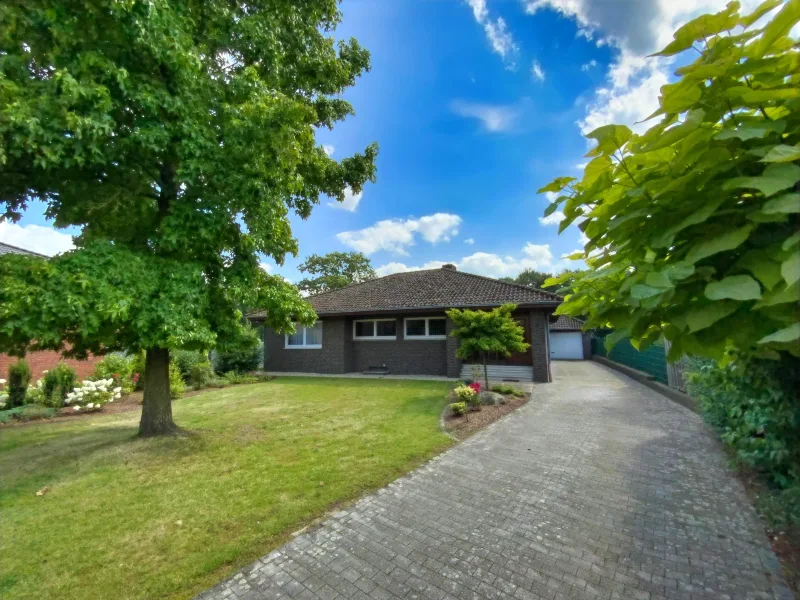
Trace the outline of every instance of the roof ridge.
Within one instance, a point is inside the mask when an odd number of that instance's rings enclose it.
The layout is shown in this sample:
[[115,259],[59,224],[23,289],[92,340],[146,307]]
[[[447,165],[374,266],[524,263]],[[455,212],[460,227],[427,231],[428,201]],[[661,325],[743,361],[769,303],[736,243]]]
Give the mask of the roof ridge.
[[4,242],[0,241],[0,245],[1,245],[18,250],[34,255],[46,258],[51,258],[44,254],[14,245]]
[[332,289],[319,292],[315,294],[311,294],[306,298],[313,298],[328,294],[337,292],[359,286],[364,284],[373,282],[382,279],[387,279],[387,278],[412,272],[412,271],[393,273],[359,282],[351,283],[341,288]]
[[[514,282],[509,282],[499,279],[472,273],[465,271],[456,271],[458,270],[452,272],[454,272],[498,283],[519,288],[530,291],[536,291],[553,296],[563,301],[563,297],[553,292],[528,286]],[[429,269],[433,271],[437,269]]]

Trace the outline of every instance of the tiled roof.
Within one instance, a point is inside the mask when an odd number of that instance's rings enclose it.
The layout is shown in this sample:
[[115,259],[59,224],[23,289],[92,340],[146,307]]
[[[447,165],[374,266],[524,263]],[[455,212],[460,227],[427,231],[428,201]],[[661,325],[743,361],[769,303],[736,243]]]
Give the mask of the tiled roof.
[[580,331],[584,324],[582,321],[565,315],[560,315],[556,322],[550,324],[550,331]]
[[[452,267],[394,274],[306,298],[318,314],[351,314],[387,311],[474,307],[490,307],[510,303],[527,306],[534,305],[556,306],[564,299],[554,293],[458,271]],[[257,318],[263,314],[254,313],[249,316]]]
[[48,257],[42,254],[0,242],[0,255],[8,254],[12,254],[34,256],[48,258]]

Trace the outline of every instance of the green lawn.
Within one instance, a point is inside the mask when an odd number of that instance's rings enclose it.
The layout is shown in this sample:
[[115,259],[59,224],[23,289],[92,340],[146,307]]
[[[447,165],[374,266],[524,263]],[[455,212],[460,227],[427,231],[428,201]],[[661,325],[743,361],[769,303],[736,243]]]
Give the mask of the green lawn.
[[[191,435],[165,439],[136,439],[139,411],[57,423],[46,423],[0,429],[0,596],[6,600],[26,598],[93,599],[186,598],[210,586],[235,570],[280,545],[295,531],[336,504],[382,486],[448,447],[450,440],[439,431],[439,415],[446,401],[447,382],[387,380],[379,381],[282,377],[273,382],[228,388],[177,401],[174,405],[175,418]],[[50,491],[41,497],[35,493],[47,485]]]

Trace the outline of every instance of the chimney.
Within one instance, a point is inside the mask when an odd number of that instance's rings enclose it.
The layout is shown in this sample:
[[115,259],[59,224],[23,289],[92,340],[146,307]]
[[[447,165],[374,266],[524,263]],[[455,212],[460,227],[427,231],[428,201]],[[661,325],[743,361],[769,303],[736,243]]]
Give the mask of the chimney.
[[454,264],[450,263],[449,263],[442,265],[441,269],[446,269],[455,271],[458,269],[457,268]]

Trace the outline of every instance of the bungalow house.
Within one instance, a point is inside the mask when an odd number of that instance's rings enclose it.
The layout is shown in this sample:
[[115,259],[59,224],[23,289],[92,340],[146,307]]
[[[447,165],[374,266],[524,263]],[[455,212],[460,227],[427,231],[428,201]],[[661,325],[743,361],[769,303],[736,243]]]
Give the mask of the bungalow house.
[[[452,264],[441,268],[395,274],[308,297],[309,301],[320,318],[313,327],[298,326],[296,333],[290,334],[264,329],[265,356],[264,365],[267,371],[334,374],[362,372],[448,376],[454,378],[469,377],[471,367],[456,356],[458,340],[449,335],[454,326],[444,313],[451,308],[489,309],[508,303],[518,305],[514,315],[525,331],[525,339],[530,345],[528,351],[507,357],[495,356],[490,362],[490,378],[543,382],[550,381],[549,322],[556,319],[552,314],[563,299],[557,294],[458,271]],[[250,315],[252,322],[263,321],[263,315]]]

